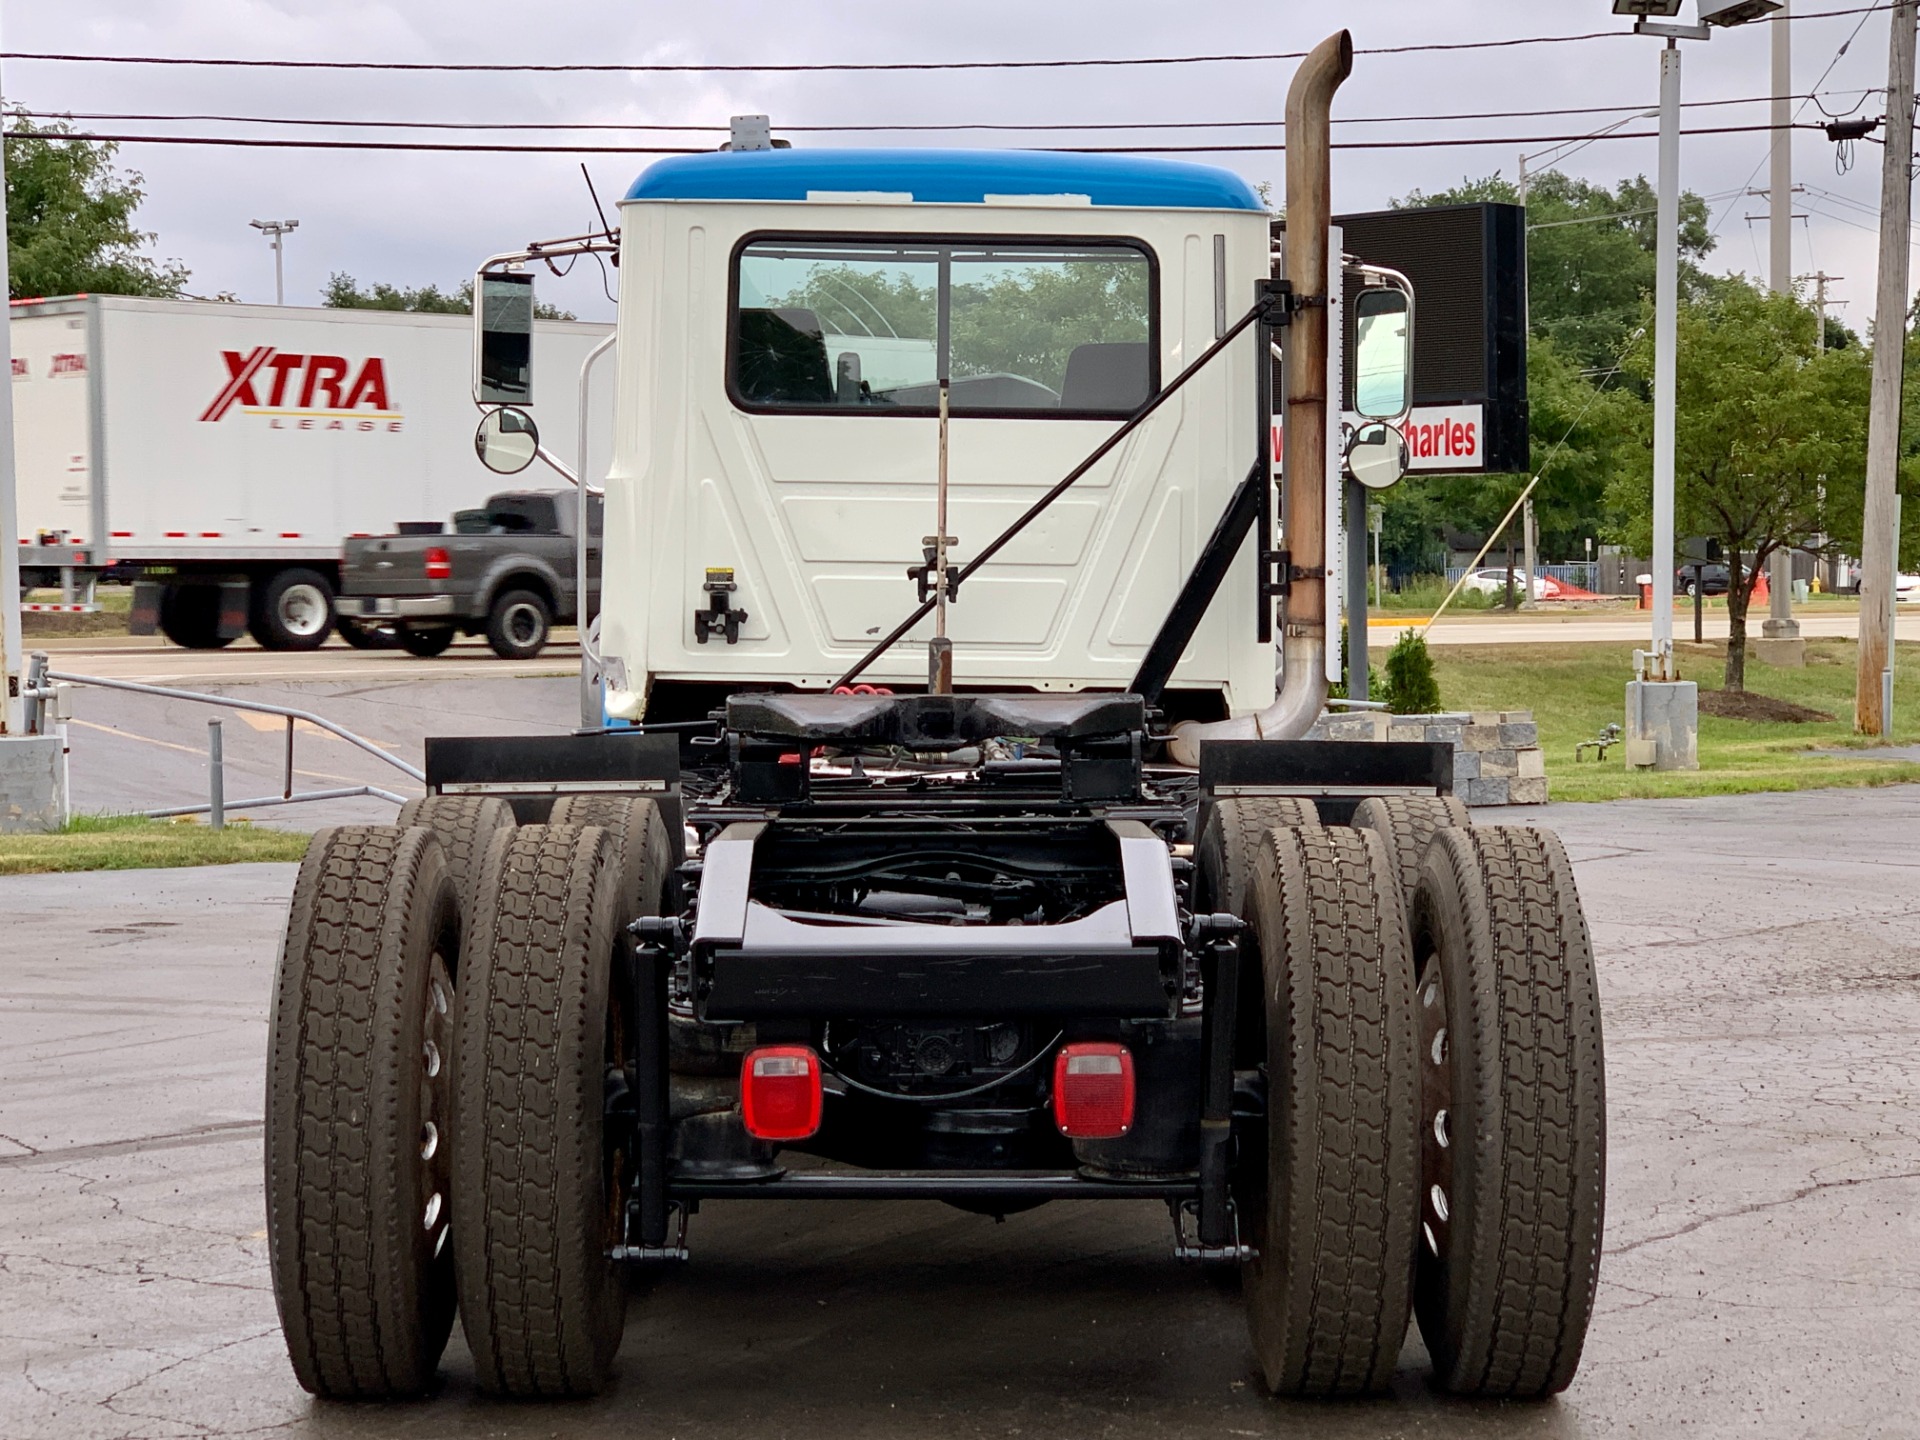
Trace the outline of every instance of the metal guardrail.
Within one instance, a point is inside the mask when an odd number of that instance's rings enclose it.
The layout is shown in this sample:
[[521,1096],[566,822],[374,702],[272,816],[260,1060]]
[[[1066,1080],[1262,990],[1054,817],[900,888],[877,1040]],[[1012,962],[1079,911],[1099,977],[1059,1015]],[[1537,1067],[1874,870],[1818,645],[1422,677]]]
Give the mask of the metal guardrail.
[[229,801],[224,796],[224,752],[222,722],[217,718],[209,720],[209,803],[202,805],[163,808],[139,812],[148,818],[166,818],[206,813],[213,828],[222,828],[227,812],[283,805],[366,796],[402,805],[407,797],[372,785],[303,792],[294,791],[296,726],[303,721],[350,744],[424,785],[424,772],[368,740],[313,712],[272,704],[143,683],[55,671],[45,668],[45,655],[35,655],[28,685],[44,700],[55,697],[50,684],[65,684],[117,690],[274,716],[286,719],[283,787],[281,795]]

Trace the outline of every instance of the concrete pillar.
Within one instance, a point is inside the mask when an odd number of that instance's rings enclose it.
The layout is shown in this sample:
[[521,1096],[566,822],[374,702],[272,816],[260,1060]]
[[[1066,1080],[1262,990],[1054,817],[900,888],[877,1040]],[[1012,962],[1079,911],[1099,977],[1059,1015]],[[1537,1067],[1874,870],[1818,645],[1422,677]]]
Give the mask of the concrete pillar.
[[64,742],[59,735],[0,737],[0,833],[43,832],[61,829],[69,816],[65,777]]

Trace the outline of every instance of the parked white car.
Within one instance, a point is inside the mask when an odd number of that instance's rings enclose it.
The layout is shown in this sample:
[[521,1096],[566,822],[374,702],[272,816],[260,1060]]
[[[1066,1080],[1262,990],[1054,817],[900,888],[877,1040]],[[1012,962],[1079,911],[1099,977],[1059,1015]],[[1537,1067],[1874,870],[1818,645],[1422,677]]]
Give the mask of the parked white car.
[[[1492,596],[1505,596],[1509,571],[1503,568],[1488,568],[1473,572],[1467,577],[1463,589]],[[1533,598],[1537,600],[1549,598],[1558,592],[1555,583],[1546,577],[1536,575],[1533,579]],[[1512,573],[1516,592],[1524,587],[1525,580],[1521,572],[1515,569]]]
[[1902,574],[1897,575],[1895,588],[1896,602],[1920,604],[1920,574]]

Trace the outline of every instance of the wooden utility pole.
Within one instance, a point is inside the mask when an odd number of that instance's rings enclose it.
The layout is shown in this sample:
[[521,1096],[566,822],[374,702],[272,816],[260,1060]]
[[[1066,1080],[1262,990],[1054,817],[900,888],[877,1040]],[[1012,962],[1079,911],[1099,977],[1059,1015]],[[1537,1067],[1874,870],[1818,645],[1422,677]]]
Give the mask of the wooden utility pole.
[[1843,280],[1847,277],[1831,275],[1821,270],[1813,276],[1816,286],[1815,301],[1819,322],[1820,350],[1824,351],[1830,348],[1827,342],[1827,319],[1830,306],[1829,295],[1830,285]]
[[1891,662],[1897,482],[1910,262],[1917,0],[1898,0],[1893,10],[1889,76],[1870,421],[1861,563],[1862,571],[1855,732],[1867,735],[1887,734],[1892,719],[1884,689]]

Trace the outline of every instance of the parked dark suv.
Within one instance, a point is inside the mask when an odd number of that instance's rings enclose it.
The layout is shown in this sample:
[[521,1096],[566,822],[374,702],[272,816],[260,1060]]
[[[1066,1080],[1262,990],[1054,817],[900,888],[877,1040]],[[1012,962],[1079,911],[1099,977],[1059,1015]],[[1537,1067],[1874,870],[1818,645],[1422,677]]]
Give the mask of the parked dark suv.
[[1730,586],[1730,568],[1720,563],[1693,563],[1680,566],[1675,575],[1675,591],[1692,598],[1697,588],[1706,596],[1722,596],[1728,593]]

